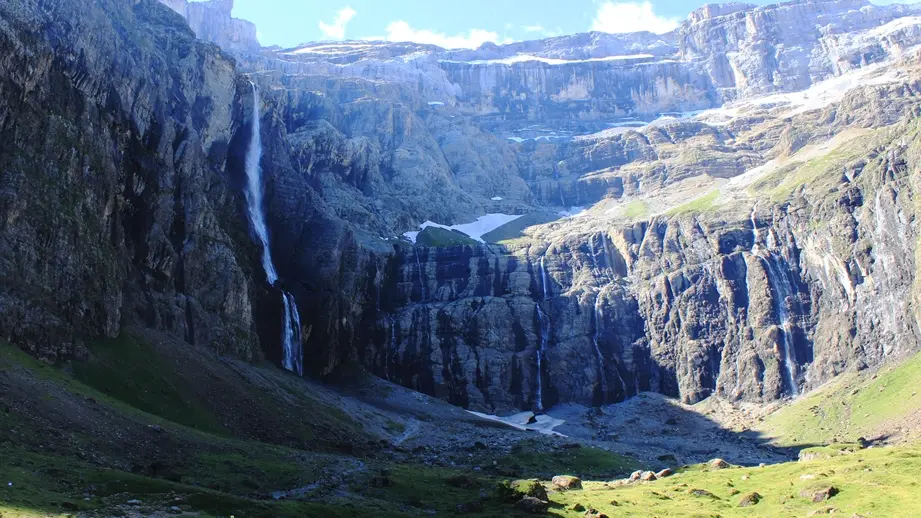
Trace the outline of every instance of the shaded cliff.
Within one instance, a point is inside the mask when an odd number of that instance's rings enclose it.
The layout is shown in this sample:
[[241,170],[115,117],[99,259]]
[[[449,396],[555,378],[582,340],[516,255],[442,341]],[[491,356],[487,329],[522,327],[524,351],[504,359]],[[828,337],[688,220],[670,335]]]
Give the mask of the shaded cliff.
[[190,342],[248,358],[261,355],[253,311],[263,290],[252,266],[258,264],[234,188],[234,138],[247,131],[241,113],[246,84],[238,77],[232,63],[214,47],[198,42],[179,17],[153,1],[70,2],[0,1],[3,23],[0,39],[3,57],[0,66],[0,132],[5,143],[0,153],[3,190],[0,194],[0,308],[0,335],[47,359],[83,353],[79,342],[84,337],[117,335],[123,325],[132,323],[164,330]]

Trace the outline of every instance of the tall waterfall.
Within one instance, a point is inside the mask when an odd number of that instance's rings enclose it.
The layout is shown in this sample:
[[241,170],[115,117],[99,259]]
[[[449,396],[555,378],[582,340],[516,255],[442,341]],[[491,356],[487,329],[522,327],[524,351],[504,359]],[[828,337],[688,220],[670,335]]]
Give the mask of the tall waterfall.
[[[274,287],[279,279],[272,259],[264,205],[264,194],[262,184],[261,160],[262,156],[261,125],[259,109],[260,99],[255,83],[251,83],[253,94],[252,133],[247,152],[245,167],[247,182],[244,193],[247,204],[247,210],[252,229],[262,248],[262,264],[268,282]],[[303,376],[303,358],[300,316],[294,296],[282,290],[284,312],[281,331],[283,351],[282,363],[285,369]]]
[[252,228],[262,248],[262,264],[269,283],[273,286],[279,279],[271,257],[267,224],[263,207],[264,201],[261,172],[262,145],[261,138],[261,124],[259,110],[260,99],[255,84],[251,83],[253,93],[252,134],[248,147],[245,165],[247,184],[245,192],[248,214]]
[[602,398],[601,403],[604,404],[608,395],[608,386],[604,358],[599,345],[603,317],[602,313],[601,296],[599,295],[595,301],[594,310],[595,320],[593,342],[598,363],[600,381],[602,390]]
[[548,300],[548,279],[545,267],[544,261],[545,257],[543,255],[539,262],[539,266],[542,288],[543,296],[543,300]]
[[[536,310],[540,326],[540,344],[537,353],[537,378],[536,382],[537,400],[537,408],[540,412],[544,410],[543,391],[543,364],[545,357],[551,331],[551,322],[549,317],[543,310],[539,301],[536,304]],[[549,299],[548,283],[548,279],[545,268],[544,257],[542,256],[539,262],[539,274],[541,279],[543,300]]]
[[[750,217],[753,229],[753,242],[751,254],[764,264],[768,282],[772,291],[773,305],[780,324],[779,328],[783,343],[783,370],[784,379],[793,397],[797,397],[800,393],[796,380],[796,364],[792,334],[794,323],[787,305],[787,300],[796,294],[788,275],[786,262],[779,256],[769,249],[765,251],[759,244],[760,234],[755,215],[756,207],[754,207]],[[766,243],[770,248],[772,243]]]
[[543,311],[538,302],[536,309],[540,326],[540,345],[537,354],[537,377],[536,382],[537,402],[537,407],[538,411],[544,411],[543,392],[543,359],[548,341],[550,330],[550,322],[549,318]]
[[421,298],[420,302],[425,302],[427,297],[426,288],[426,283],[424,274],[421,262],[419,257],[418,248],[415,247],[413,248],[415,260],[417,268],[417,274],[419,279],[420,287]]

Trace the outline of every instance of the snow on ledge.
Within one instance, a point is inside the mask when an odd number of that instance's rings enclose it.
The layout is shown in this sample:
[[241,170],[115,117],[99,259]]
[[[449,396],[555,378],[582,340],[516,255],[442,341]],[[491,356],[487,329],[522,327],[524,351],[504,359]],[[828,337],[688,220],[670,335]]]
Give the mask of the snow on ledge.
[[[503,417],[467,410],[467,412],[483,419],[500,422],[522,431],[533,430],[548,435],[555,435],[564,437],[566,436],[553,430],[567,421],[561,419],[557,419],[545,414],[537,415],[528,411]],[[537,422],[528,424],[528,422],[533,416]]]
[[439,62],[450,63],[459,63],[473,65],[510,65],[528,62],[538,62],[550,65],[562,65],[582,63],[617,61],[624,61],[646,59],[652,59],[656,56],[650,54],[617,55],[598,58],[594,58],[579,60],[569,60],[550,58],[524,54],[519,54],[507,58],[486,60],[463,61],[441,60]]
[[[449,226],[427,221],[420,225],[420,231],[429,227],[433,227],[458,231],[481,243],[485,243],[482,236],[508,223],[517,220],[524,215],[510,215],[498,213],[492,213],[478,218],[475,222]],[[411,231],[403,234],[408,240],[415,244],[419,231]]]

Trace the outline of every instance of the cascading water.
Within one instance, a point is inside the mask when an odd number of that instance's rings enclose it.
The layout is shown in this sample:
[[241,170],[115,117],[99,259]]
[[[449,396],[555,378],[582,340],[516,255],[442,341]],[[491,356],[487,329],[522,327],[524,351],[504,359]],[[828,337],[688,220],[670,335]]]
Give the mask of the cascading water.
[[[551,324],[549,316],[545,314],[539,302],[535,304],[540,326],[540,345],[537,354],[537,409],[540,411],[544,410],[542,377],[543,375],[543,361],[545,356],[551,328]],[[542,286],[543,300],[547,300],[549,297],[547,277],[543,255],[539,262],[539,267]]]
[[[265,213],[263,205],[264,199],[261,164],[262,152],[260,115],[259,111],[260,99],[255,83],[251,83],[253,95],[252,133],[247,152],[245,167],[247,182],[244,194],[247,204],[247,210],[252,229],[262,248],[262,263],[267,280],[274,287],[279,279],[272,259]],[[303,358],[300,316],[294,296],[282,290],[284,313],[282,318],[283,364],[285,369],[303,376]]]
[[602,397],[601,404],[604,404],[608,395],[607,377],[605,367],[604,358],[599,345],[600,337],[602,326],[602,314],[601,299],[600,295],[596,298],[594,308],[595,322],[593,340],[595,350],[598,363],[600,383],[602,390]]
[[543,411],[544,407],[543,400],[543,391],[542,380],[543,370],[542,366],[550,331],[550,323],[549,319],[544,313],[538,302],[536,309],[540,326],[540,345],[537,354],[537,378],[536,382],[537,402],[537,407],[538,411]]
[[421,301],[424,302],[427,297],[426,292],[426,286],[424,276],[420,259],[418,253],[418,249],[414,247],[414,252],[415,260],[417,268],[417,272],[419,279],[421,294]]
[[247,178],[247,185],[244,193],[247,204],[248,215],[255,234],[262,248],[262,264],[269,284],[274,285],[279,279],[271,257],[268,232],[263,205],[263,193],[261,173],[262,146],[261,139],[261,123],[259,113],[259,101],[258,91],[254,83],[251,83],[253,93],[252,134],[248,147],[245,165],[245,170]]
[[548,293],[548,279],[546,271],[544,262],[545,258],[542,256],[539,262],[539,266],[542,288],[543,296],[543,300],[547,300],[549,298]]
[[787,299],[795,295],[795,291],[788,276],[783,259],[769,249],[765,253],[759,244],[760,233],[755,216],[755,208],[753,208],[751,216],[754,237],[751,252],[752,256],[757,258],[764,264],[768,282],[773,292],[774,309],[780,323],[780,329],[783,345],[783,357],[785,380],[792,396],[797,397],[799,393],[796,377],[796,365],[792,335],[793,321],[787,306]]

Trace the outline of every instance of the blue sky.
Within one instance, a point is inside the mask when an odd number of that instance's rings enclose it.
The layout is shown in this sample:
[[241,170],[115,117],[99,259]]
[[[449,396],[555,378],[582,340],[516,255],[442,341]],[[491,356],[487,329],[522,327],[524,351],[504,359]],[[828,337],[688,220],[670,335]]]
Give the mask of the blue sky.
[[[292,46],[305,41],[375,38],[430,43],[451,47],[475,47],[488,40],[499,43],[596,30],[608,32],[628,32],[637,30],[668,31],[687,16],[690,11],[708,2],[704,0],[647,0],[627,1],[587,0],[273,0],[235,0],[234,16],[252,21],[257,25],[262,45]],[[774,3],[769,0],[747,0],[757,4]],[[878,0],[877,3],[892,3],[892,0]]]

